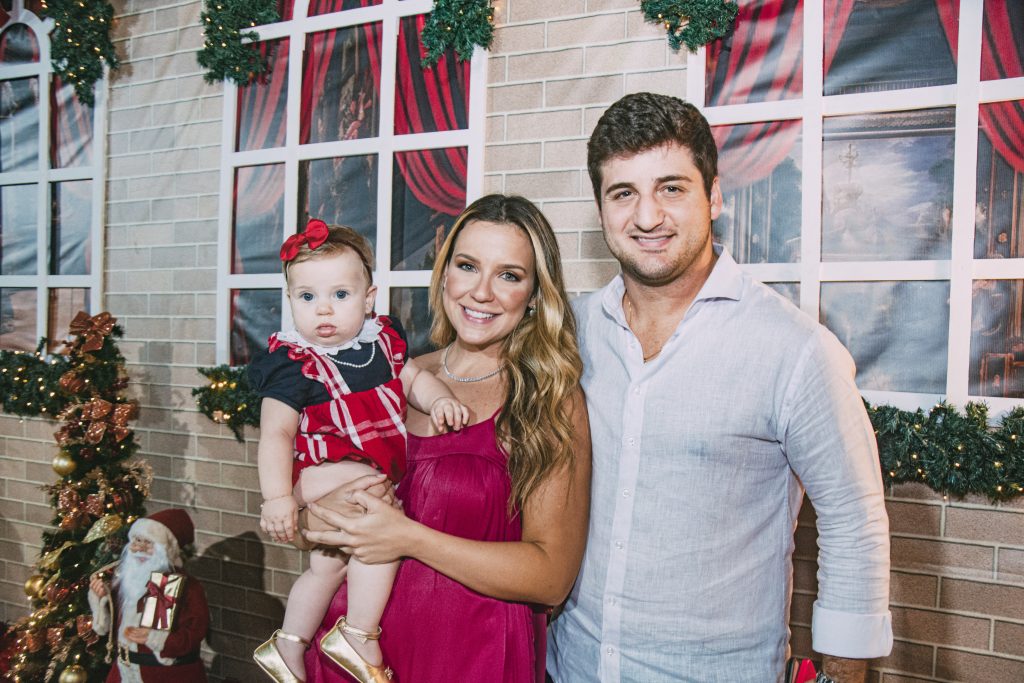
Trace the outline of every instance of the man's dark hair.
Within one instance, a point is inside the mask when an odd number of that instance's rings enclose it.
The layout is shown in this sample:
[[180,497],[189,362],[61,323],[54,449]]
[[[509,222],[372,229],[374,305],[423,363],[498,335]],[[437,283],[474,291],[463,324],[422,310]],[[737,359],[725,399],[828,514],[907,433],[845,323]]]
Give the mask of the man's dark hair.
[[601,203],[601,166],[611,158],[633,155],[668,144],[675,143],[690,150],[695,164],[701,174],[706,194],[710,197],[712,183],[717,174],[717,148],[708,123],[695,106],[675,97],[645,92],[626,95],[610,106],[600,118],[588,142],[588,170],[597,202]]

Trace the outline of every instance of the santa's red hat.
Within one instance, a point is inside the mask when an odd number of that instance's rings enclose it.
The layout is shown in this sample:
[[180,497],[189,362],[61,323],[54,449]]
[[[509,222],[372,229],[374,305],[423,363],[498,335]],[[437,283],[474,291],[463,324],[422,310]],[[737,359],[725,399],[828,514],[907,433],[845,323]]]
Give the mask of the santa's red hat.
[[194,525],[187,512],[179,508],[171,508],[156,512],[144,518],[140,518],[134,522],[129,532],[130,539],[136,536],[143,536],[165,547],[168,558],[174,566],[181,566],[181,548],[194,543]]

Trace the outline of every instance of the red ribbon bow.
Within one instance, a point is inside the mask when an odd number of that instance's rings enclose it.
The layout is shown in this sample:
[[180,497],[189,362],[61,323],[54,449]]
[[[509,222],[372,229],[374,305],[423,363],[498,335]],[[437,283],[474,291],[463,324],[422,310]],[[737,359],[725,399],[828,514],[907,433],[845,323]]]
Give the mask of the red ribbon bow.
[[168,582],[168,575],[161,576],[161,583],[158,587],[153,581],[148,581],[146,585],[147,593],[142,599],[144,601],[149,597],[155,598],[156,602],[156,607],[153,628],[158,629],[168,629],[170,624],[169,619],[171,611],[176,603],[176,597],[166,594],[164,590]]
[[71,322],[70,327],[71,334],[80,337],[81,347],[83,351],[96,351],[102,348],[104,338],[110,334],[117,320],[108,312],[104,312],[91,317],[85,311],[80,311]]
[[286,240],[280,250],[281,261],[288,262],[295,258],[303,244],[307,244],[311,250],[315,250],[325,242],[329,234],[329,229],[324,221],[317,219],[313,219],[308,222],[304,232],[293,235]]

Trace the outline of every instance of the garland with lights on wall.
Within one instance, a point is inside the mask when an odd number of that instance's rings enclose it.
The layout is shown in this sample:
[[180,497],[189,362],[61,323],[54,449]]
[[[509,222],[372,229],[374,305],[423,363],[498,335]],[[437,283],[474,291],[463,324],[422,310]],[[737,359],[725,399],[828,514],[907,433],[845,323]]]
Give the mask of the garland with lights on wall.
[[731,28],[738,11],[738,4],[730,0],[642,0],[641,8],[646,21],[663,25],[666,30],[670,47],[677,52],[684,44],[691,53],[714,40],[725,36]]
[[79,100],[90,107],[94,105],[94,84],[104,76],[104,63],[111,69],[118,69],[119,63],[110,35],[114,12],[113,5],[105,0],[42,0],[41,14],[55,21],[51,46],[51,61],[54,72],[66,83],[72,84]]
[[207,70],[203,78],[208,82],[230,80],[241,86],[247,85],[255,77],[266,72],[268,68],[267,59],[252,42],[258,38],[258,34],[251,29],[258,25],[274,23],[280,20],[275,0],[206,0],[205,9],[200,15],[204,32],[204,45],[197,54],[198,63]]
[[[982,403],[968,403],[963,412],[943,401],[926,413],[921,410],[911,412],[887,405],[873,406],[866,403],[867,412],[875,431],[884,483],[891,485],[916,482],[924,483],[938,493],[959,498],[969,494],[981,494],[993,501],[1014,499],[1024,493],[1024,407],[1015,408],[1001,419],[998,425],[988,426],[988,408]],[[240,442],[243,426],[259,427],[260,398],[248,384],[245,367],[222,366],[199,369],[210,383],[192,390],[200,411],[214,422],[228,426]]]
[[493,41],[493,10],[490,0],[436,0],[421,33],[421,41],[426,51],[426,55],[422,61],[422,68],[428,68],[434,65],[446,51],[453,48],[459,60],[466,61],[472,57],[474,47],[478,45],[484,49],[489,49]]
[[54,436],[59,450],[51,463],[58,479],[45,487],[54,511],[51,528],[43,532],[40,556],[24,587],[33,611],[16,623],[7,679],[14,682],[79,683],[104,679],[112,661],[113,640],[103,639],[92,630],[92,617],[87,597],[91,575],[109,568],[120,556],[130,524],[143,513],[153,474],[147,463],[131,459],[138,446],[129,423],[137,414],[137,405],[123,395],[128,384],[124,360],[116,341],[123,333],[109,312],[92,316],[80,311],[71,323],[72,340],[67,342],[63,357],[47,360],[39,354],[2,353],[0,372],[5,390],[18,392],[12,403],[4,402],[4,410],[20,415],[53,416],[63,423]]

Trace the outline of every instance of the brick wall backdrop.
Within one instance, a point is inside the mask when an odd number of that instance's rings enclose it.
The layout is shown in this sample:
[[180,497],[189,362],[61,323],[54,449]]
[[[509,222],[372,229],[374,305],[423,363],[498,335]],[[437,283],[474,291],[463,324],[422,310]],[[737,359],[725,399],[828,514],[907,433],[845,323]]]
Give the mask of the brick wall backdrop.
[[[214,680],[260,681],[250,659],[251,650],[279,624],[284,596],[305,564],[299,552],[259,540],[254,431],[243,444],[196,412],[189,390],[204,381],[195,368],[214,363],[216,254],[222,89],[204,84],[194,54],[202,42],[198,1],[115,0],[117,45],[125,64],[111,81],[106,256],[106,307],[127,330],[123,347],[142,412],[137,428],[143,453],[158,475],[149,509],[175,504],[189,509],[198,526],[198,556],[188,568],[203,580],[211,600],[213,630],[204,653]],[[661,30],[643,22],[636,0],[498,0],[496,41],[489,61],[485,190],[521,193],[539,202],[559,234],[570,289],[576,294],[602,286],[618,270],[603,243],[585,168],[585,142],[603,108],[627,92],[647,90],[685,96],[685,58],[668,50]],[[904,486],[889,495],[893,545],[892,600],[897,642],[892,656],[877,663],[873,681],[1024,681],[1024,502],[994,507],[981,498],[949,503],[922,487]],[[52,481],[53,423],[0,416],[0,618],[12,621],[27,611],[22,588],[52,513],[38,486]],[[808,505],[800,518],[792,621],[794,651],[808,655],[815,569],[814,519]]]

